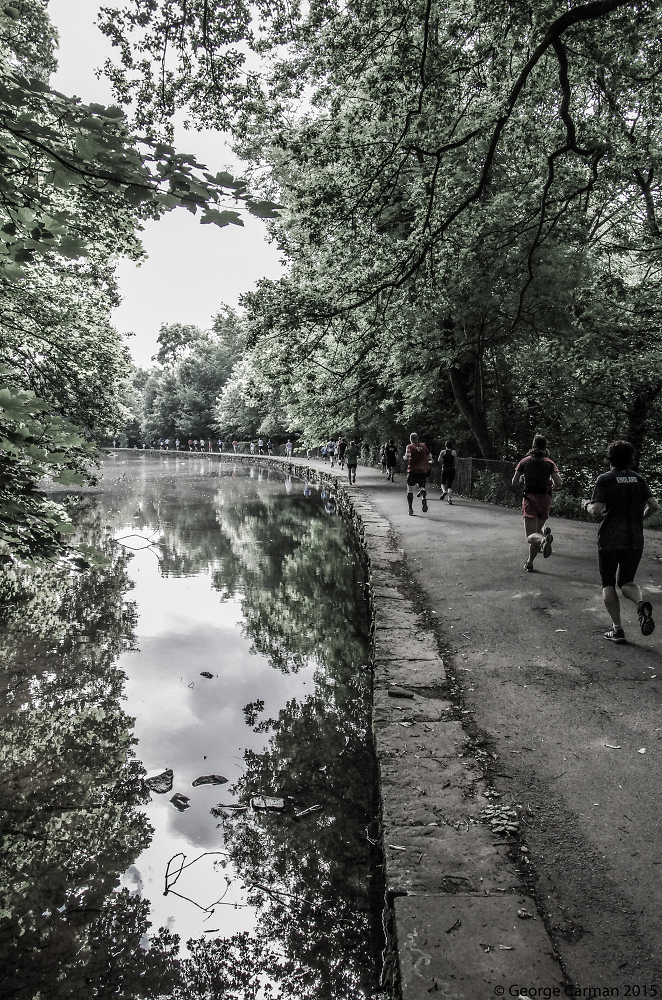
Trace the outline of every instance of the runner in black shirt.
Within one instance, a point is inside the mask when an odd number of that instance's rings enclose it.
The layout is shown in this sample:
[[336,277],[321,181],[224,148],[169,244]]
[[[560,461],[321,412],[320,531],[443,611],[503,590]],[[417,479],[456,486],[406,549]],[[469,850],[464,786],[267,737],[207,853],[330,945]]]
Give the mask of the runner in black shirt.
[[450,439],[445,442],[445,447],[439,454],[438,460],[442,467],[441,478],[441,482],[442,492],[439,498],[441,500],[447,499],[448,504],[452,504],[452,488],[456,472],[456,467],[457,453],[453,447],[453,443]]
[[651,635],[655,627],[650,602],[643,600],[642,592],[634,580],[644,547],[643,520],[660,508],[646,482],[632,467],[634,448],[628,441],[614,441],[608,448],[607,455],[611,470],[597,478],[591,500],[582,502],[586,510],[601,519],[598,531],[598,555],[604,602],[614,624],[604,637],[619,644],[626,642],[621,620],[620,603],[616,587],[620,587],[623,596],[635,603],[642,635]]
[[398,464],[397,449],[394,439],[391,439],[383,448],[388,480],[389,478],[393,483],[395,482],[394,475],[395,470]]

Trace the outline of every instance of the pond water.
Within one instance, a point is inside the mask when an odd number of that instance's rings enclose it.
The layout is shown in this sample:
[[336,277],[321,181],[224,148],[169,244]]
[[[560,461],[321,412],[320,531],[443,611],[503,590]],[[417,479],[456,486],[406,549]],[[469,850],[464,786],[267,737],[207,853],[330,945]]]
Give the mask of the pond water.
[[261,998],[270,996],[350,999],[380,996],[382,869],[376,840],[377,782],[370,732],[369,641],[361,554],[325,491],[275,471],[211,458],[117,453],[105,461],[101,493],[76,500],[80,535],[106,559],[81,572],[69,563],[20,575],[21,601],[6,613],[0,646],[4,695],[0,800],[3,842],[0,926],[0,997],[58,1000],[65,997]]

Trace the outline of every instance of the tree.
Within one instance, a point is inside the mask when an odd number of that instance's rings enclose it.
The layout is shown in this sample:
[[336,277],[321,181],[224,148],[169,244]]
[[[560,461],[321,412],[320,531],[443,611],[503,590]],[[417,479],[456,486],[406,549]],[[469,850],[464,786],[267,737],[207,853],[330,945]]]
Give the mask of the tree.
[[[143,253],[136,233],[141,219],[156,218],[178,206],[200,214],[202,224],[243,225],[238,208],[273,217],[273,207],[249,197],[246,184],[224,171],[212,176],[202,164],[148,133],[132,134],[121,108],[85,104],[51,90],[47,79],[54,66],[55,36],[42,0],[23,0],[16,6],[6,5],[0,12],[0,332],[5,440],[11,446],[2,448],[2,552],[37,558],[55,553],[68,521],[64,508],[39,498],[34,486],[45,469],[88,469],[95,450],[86,444],[106,435],[121,420],[115,397],[128,368],[128,357],[108,317],[117,297],[110,262],[124,254],[138,259]],[[61,418],[76,422],[84,441]],[[38,396],[28,406],[26,390]],[[28,530],[30,540],[18,543]]]
[[[650,288],[660,247],[657,214],[659,199],[659,12],[654,6],[611,0],[565,5],[444,4],[392,0],[377,5],[317,3],[295,14],[275,6],[266,11],[252,44],[270,57],[260,81],[261,97],[237,103],[234,130],[237,151],[251,159],[269,194],[287,206],[273,230],[289,264],[289,277],[247,298],[254,366],[281,385],[287,402],[303,409],[300,392],[316,404],[307,408],[309,418],[316,421],[320,401],[354,396],[354,412],[389,406],[398,390],[396,374],[406,368],[399,421],[449,392],[484,456],[502,452],[498,367],[515,344],[584,337],[581,306],[611,268],[632,275],[653,265],[646,283]],[[207,36],[204,58],[196,8],[182,18],[170,78],[170,106],[148,78],[141,96],[156,121],[167,119],[177,98],[208,125],[229,107],[224,90],[212,104],[214,39]],[[156,60],[166,49],[162,15],[178,6],[157,2],[142,56]],[[208,101],[204,114],[195,102],[204,92]]]

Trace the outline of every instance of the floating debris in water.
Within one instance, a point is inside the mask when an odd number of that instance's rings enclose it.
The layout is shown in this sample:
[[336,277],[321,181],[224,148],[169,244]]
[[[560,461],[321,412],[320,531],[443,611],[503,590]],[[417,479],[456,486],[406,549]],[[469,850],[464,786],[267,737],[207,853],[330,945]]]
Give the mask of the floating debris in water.
[[240,813],[246,811],[248,807],[246,805],[236,804],[224,804],[218,803],[210,808],[210,814],[217,818],[221,817],[225,814],[224,810],[230,810],[235,813]]
[[202,671],[199,676],[202,676],[208,679],[213,679],[213,675],[214,676],[211,672],[207,671]]
[[174,777],[173,770],[168,768],[153,774],[147,777],[145,783],[150,790],[158,794],[163,794],[172,790]]
[[285,807],[285,802],[283,798],[267,796],[256,796],[251,801],[253,808],[259,810],[283,810]]
[[294,814],[295,819],[299,819],[323,809],[323,804],[317,804],[303,810],[299,812]]
[[169,800],[178,811],[182,812],[189,808],[190,808],[190,802],[188,797],[180,793],[177,793]]
[[228,779],[223,776],[216,774],[211,774],[198,777],[192,783],[192,787],[197,787],[201,785],[218,785],[227,783]]

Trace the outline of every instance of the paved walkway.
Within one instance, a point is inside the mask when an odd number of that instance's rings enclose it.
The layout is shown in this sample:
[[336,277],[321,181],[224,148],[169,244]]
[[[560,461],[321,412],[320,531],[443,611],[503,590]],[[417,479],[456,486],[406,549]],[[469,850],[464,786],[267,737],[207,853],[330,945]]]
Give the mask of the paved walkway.
[[[463,684],[465,703],[499,761],[503,776],[494,778],[505,802],[524,803],[530,864],[537,878],[537,897],[563,965],[573,981],[585,987],[618,988],[625,997],[628,985],[648,986],[662,983],[662,865],[660,765],[662,761],[662,600],[659,604],[658,630],[646,640],[638,630],[634,606],[624,601],[627,646],[615,646],[602,638],[609,623],[601,601],[593,524],[551,519],[555,538],[553,557],[536,559],[537,574],[528,574],[522,569],[527,551],[519,512],[457,497],[452,507],[431,496],[429,513],[408,516],[403,476],[394,486],[376,471],[360,468],[357,483],[394,527],[410,568],[440,622],[440,632],[448,652],[447,664]],[[662,589],[662,537],[650,531],[638,579],[654,605]]]

